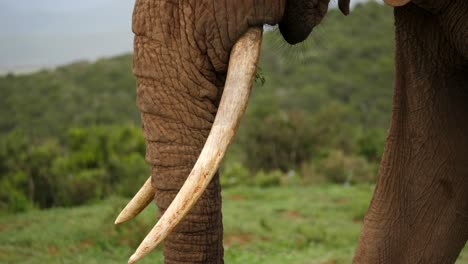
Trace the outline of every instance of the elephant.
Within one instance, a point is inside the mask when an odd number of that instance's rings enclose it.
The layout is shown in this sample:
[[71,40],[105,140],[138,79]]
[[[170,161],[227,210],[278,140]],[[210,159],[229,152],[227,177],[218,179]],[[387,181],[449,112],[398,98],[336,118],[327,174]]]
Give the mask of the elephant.
[[[116,223],[124,222],[134,217],[154,199],[159,209],[160,219],[128,262],[134,263],[150,252],[163,240],[165,263],[223,263],[223,233],[219,176],[217,169],[235,132],[246,105],[256,67],[261,39],[261,28],[263,24],[278,25],[283,38],[292,45],[304,41],[327,13],[329,0],[232,0],[218,1],[196,0],[137,0],[133,12],[134,52],[133,72],[137,79],[137,105],[141,113],[142,129],[147,146],[146,159],[151,167],[151,176],[118,217]],[[468,236],[468,0],[385,0],[394,7],[396,44],[394,96],[391,122],[372,200],[365,217],[353,263],[454,263]],[[340,0],[338,6],[346,16],[349,12],[349,0]]]

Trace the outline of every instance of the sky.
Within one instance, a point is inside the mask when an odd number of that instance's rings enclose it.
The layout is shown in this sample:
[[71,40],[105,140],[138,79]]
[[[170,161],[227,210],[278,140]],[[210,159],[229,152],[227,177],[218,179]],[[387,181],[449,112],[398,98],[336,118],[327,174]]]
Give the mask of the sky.
[[99,57],[111,56],[131,51],[132,47],[131,17],[135,0],[82,0],[78,1],[72,0],[0,0],[0,72],[15,71],[26,71],[46,67],[51,67],[82,59],[93,60]]
[[[0,74],[11,71],[18,72],[26,72],[44,68],[49,68],[79,60],[94,60],[101,57],[107,57],[132,51],[133,36],[131,29],[131,17],[135,0],[15,0],[0,0]],[[336,5],[336,0],[331,0],[331,6]],[[354,0],[354,3],[359,2],[366,0]]]

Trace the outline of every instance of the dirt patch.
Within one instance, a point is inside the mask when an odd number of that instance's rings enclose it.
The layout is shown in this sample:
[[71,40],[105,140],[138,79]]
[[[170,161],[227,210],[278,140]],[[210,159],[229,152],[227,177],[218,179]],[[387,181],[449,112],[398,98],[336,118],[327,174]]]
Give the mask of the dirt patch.
[[50,245],[48,245],[48,254],[52,256],[56,256],[59,255],[59,250],[57,246],[52,244]]
[[80,242],[78,248],[81,249],[93,246],[93,241],[90,239],[86,239],[81,241]]
[[253,241],[254,236],[252,234],[246,233],[240,233],[238,234],[233,234],[225,236],[224,240],[224,244],[225,246],[240,245],[244,245],[248,244]]
[[0,248],[0,257],[5,257],[11,255],[11,252],[6,250],[4,250]]
[[355,216],[352,218],[352,222],[355,223],[362,223],[364,219],[364,216]]
[[336,264],[337,262],[338,261],[331,259],[333,260],[326,260],[321,262],[321,264]]
[[350,201],[349,200],[348,198],[339,198],[341,199],[336,199],[334,202],[335,204],[340,205],[346,204]]
[[305,217],[300,213],[300,212],[292,210],[287,210],[289,211],[285,211],[284,214],[287,218],[292,219],[301,219]]
[[245,197],[239,194],[232,194],[234,195],[229,195],[227,198],[231,200],[240,201],[245,200]]
[[82,251],[82,250],[93,246],[93,241],[90,239],[84,239],[86,240],[81,240],[79,243],[74,245],[68,246],[68,251],[73,253]]

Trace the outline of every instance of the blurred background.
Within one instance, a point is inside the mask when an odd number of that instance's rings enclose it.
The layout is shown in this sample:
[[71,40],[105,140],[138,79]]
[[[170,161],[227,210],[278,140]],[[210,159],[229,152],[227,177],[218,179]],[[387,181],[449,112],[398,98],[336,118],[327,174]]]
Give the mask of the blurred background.
[[[0,263],[124,263],[155,222],[156,209],[154,205],[135,220],[118,227],[113,226],[114,218],[148,177],[149,168],[145,161],[145,145],[141,134],[139,113],[135,103],[135,79],[132,74],[132,49],[131,16],[134,2],[120,0],[44,1],[0,1]],[[270,28],[265,35],[260,66],[253,94],[236,139],[222,165],[223,209],[225,232],[225,260],[231,263],[350,263],[358,237],[361,224],[372,194],[390,117],[392,99],[394,42],[392,9],[376,1],[357,1],[349,17],[343,17],[332,1],[329,13],[305,43],[292,47],[285,44],[277,30]],[[159,249],[141,263],[163,263]],[[457,263],[468,263],[468,253],[465,249]]]

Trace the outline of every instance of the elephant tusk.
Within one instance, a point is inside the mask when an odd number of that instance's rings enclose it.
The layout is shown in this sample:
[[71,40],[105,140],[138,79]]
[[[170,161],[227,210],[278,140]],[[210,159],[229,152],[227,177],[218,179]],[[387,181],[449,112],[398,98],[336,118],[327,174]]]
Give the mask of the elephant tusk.
[[176,197],[157,223],[139,246],[136,251],[130,258],[128,262],[130,264],[134,263],[146,255],[156,247],[160,242],[166,238],[175,227],[185,216],[197,201],[207,187],[218,168],[228,147],[232,140],[240,121],[245,111],[256,71],[260,52],[262,37],[262,28],[256,27],[248,30],[237,42],[234,46],[231,52],[228,71],[223,94],[220,103],[219,108],[209,135],[199,157],[192,170]]
[[388,5],[393,6],[391,7],[396,7],[403,6],[410,2],[410,0],[384,0],[384,2]]
[[115,220],[115,224],[119,224],[129,220],[133,218],[139,214],[143,209],[147,207],[149,203],[153,200],[155,191],[151,183],[151,175],[134,197],[132,199],[121,212]]

